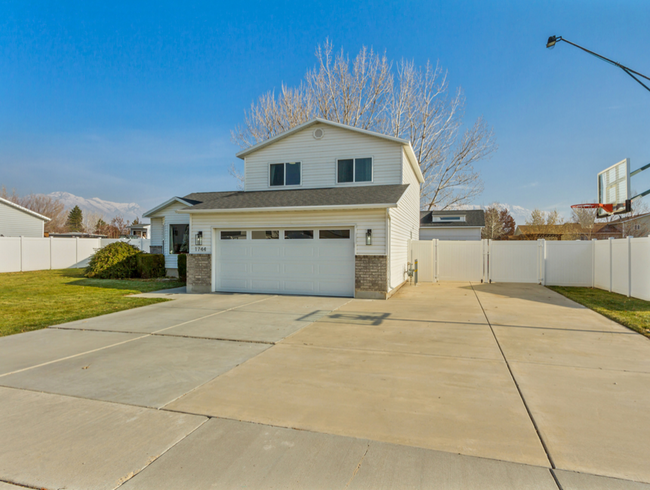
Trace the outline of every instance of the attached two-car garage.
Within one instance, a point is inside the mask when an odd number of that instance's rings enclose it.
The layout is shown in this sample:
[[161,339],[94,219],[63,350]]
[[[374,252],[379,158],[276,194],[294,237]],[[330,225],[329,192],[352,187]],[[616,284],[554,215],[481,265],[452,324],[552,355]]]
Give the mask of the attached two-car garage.
[[353,229],[344,227],[326,228],[301,227],[297,228],[214,230],[212,255],[214,262],[213,287],[215,291],[228,292],[248,292],[282,294],[298,294],[354,297],[355,283],[355,250]]

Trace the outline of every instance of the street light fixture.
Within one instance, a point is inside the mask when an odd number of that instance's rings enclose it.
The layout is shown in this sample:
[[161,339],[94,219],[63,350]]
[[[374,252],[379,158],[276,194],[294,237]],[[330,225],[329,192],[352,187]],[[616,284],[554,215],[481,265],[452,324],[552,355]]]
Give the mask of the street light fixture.
[[546,47],[550,49],[554,48],[557,42],[563,41],[576,47],[600,59],[620,68],[630,76],[647,90],[650,91],[650,88],[636,77],[638,76],[650,81],[650,78],[625,66],[621,64],[578,45],[565,39],[561,36],[550,36],[547,41]]

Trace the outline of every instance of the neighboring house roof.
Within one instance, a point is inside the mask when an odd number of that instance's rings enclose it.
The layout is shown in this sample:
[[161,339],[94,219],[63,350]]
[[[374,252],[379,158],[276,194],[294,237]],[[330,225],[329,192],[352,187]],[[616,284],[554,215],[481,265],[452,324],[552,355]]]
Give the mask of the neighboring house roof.
[[[484,227],[485,223],[484,210],[452,210],[448,211],[420,211],[420,227],[427,228],[452,228],[475,227]],[[433,216],[465,216],[465,221],[452,222],[438,221],[433,221]]]
[[616,233],[621,230],[616,226],[619,222],[608,222],[604,223],[594,223],[593,228],[583,228],[579,223],[565,223],[561,225],[518,225],[514,235],[541,235],[539,234],[549,235],[582,234]]
[[185,196],[183,200],[197,202],[193,206],[177,211],[181,213],[191,213],[251,211],[256,210],[262,211],[283,210],[291,208],[302,208],[308,210],[342,208],[379,208],[394,207],[407,189],[408,184],[364,186],[263,191],[237,191],[194,193]]
[[0,203],[5,204],[28,214],[32,216],[40,219],[44,221],[51,221],[51,219],[47,217],[33,211],[17,204],[4,198],[0,198]]
[[149,217],[159,211],[172,204],[177,202],[182,204],[186,206],[191,206],[198,203],[198,201],[193,201],[182,198],[175,196],[161,204],[144,213],[143,212],[143,217]]
[[418,163],[417,158],[414,152],[410,141],[405,139],[395,137],[376,132],[363,129],[319,118],[315,118],[254,145],[236,154],[237,157],[243,159],[248,155],[311,126],[319,123],[339,128],[348,130],[400,144],[404,146],[411,165],[420,183],[424,183],[424,178]]

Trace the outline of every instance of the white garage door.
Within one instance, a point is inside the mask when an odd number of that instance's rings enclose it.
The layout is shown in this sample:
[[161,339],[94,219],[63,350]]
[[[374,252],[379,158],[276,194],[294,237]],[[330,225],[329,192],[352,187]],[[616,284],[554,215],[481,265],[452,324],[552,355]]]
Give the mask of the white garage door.
[[216,230],[214,243],[215,273],[215,291],[345,296],[354,296],[354,234],[351,228],[333,228],[321,229],[308,227],[297,229],[240,230]]

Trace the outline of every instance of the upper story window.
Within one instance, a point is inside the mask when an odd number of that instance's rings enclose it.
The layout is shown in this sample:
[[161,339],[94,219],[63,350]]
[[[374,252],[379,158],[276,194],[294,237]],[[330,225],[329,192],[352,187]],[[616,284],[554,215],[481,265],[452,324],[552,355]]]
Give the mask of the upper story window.
[[372,158],[356,158],[354,159],[341,159],[337,161],[337,182],[340,183],[365,182],[372,182]]
[[465,222],[466,220],[464,215],[448,215],[446,216],[432,216],[432,221],[435,222]]
[[301,162],[289,162],[287,163],[282,163],[270,164],[270,176],[269,180],[270,186],[282,186],[301,185]]

